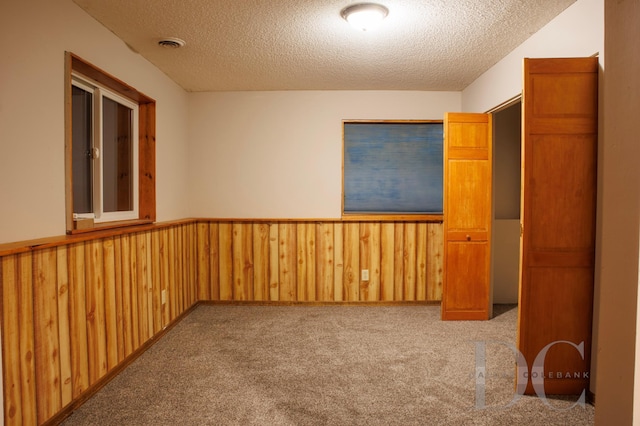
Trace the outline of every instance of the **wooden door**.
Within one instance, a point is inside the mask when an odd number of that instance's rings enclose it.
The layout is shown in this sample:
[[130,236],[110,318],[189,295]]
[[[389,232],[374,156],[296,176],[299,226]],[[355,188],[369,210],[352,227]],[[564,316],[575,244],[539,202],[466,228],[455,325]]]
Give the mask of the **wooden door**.
[[545,394],[581,394],[589,385],[595,239],[596,201],[597,110],[598,58],[567,58],[563,59],[525,59],[523,95],[523,145],[521,267],[517,344],[528,365],[526,394],[540,393],[543,385]]
[[487,320],[491,314],[490,297],[490,248],[492,201],[492,118],[489,114],[446,113],[444,123],[444,230],[445,236],[443,292],[441,310],[442,320]]

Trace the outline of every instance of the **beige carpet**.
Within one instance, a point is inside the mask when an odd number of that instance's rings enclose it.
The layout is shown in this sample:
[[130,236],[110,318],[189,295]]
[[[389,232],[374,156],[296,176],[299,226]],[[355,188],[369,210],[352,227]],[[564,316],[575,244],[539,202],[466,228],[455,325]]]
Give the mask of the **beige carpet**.
[[[201,305],[64,422],[68,425],[433,425],[593,425],[594,406],[575,403],[577,397],[560,399],[525,397],[513,402],[515,356],[509,346],[514,344],[517,310],[514,306],[497,306],[495,319],[485,322],[441,322],[439,306],[405,306],[383,307],[354,306],[217,306]],[[476,361],[485,347],[486,383],[483,391],[476,389]]]

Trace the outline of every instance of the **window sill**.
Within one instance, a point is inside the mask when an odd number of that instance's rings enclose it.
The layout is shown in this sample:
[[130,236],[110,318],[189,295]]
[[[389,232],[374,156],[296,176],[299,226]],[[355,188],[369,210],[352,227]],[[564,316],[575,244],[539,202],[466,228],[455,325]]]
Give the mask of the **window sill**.
[[405,214],[383,213],[362,214],[356,213],[343,213],[342,217],[342,221],[348,222],[349,221],[365,221],[388,222],[443,222],[444,214]]
[[147,219],[130,220],[110,222],[93,224],[94,226],[80,229],[75,229],[68,231],[68,234],[74,235],[94,232],[127,227],[139,226],[144,225],[148,225],[153,223],[153,221]]

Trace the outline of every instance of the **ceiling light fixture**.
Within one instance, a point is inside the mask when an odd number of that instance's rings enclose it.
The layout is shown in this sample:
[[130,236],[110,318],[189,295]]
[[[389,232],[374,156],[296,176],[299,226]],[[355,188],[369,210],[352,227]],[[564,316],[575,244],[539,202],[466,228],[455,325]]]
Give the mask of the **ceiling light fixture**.
[[389,11],[386,7],[379,4],[371,3],[362,3],[349,6],[341,10],[341,16],[353,26],[361,30],[366,31],[371,30],[378,26],[387,15]]

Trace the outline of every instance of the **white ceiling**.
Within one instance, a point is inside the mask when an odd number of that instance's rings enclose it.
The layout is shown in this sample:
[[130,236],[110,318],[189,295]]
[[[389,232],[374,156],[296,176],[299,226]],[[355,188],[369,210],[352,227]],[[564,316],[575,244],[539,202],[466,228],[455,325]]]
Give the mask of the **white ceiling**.
[[[389,10],[389,16],[376,31],[362,32],[348,25],[339,15],[343,8],[358,1],[332,0],[73,0],[79,6],[118,36],[131,48],[153,63],[187,91],[294,90],[461,90],[570,5],[577,0],[380,0]],[[186,41],[186,46],[179,49],[160,47],[156,42],[165,37],[177,37]]]

